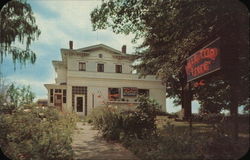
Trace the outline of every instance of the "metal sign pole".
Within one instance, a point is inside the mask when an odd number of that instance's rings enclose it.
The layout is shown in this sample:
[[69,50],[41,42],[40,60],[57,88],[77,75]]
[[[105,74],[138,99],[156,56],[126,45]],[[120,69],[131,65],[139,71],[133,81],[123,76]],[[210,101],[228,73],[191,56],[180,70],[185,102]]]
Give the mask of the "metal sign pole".
[[189,111],[189,115],[188,120],[189,118],[189,124],[190,136],[192,136],[192,99],[191,86],[190,82],[186,84],[188,85],[187,95],[187,106]]

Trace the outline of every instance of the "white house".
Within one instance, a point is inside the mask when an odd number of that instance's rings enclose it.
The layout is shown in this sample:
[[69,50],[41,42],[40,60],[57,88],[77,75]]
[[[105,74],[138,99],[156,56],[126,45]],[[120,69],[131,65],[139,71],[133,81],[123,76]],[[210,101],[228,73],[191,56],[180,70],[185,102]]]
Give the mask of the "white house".
[[162,111],[166,112],[166,89],[164,85],[152,75],[140,79],[137,74],[133,74],[131,66],[133,62],[134,56],[130,54],[126,54],[126,45],[122,46],[122,51],[117,50],[103,44],[100,44],[78,49],[73,49],[73,42],[70,40],[70,49],[61,49],[62,61],[52,61],[55,70],[57,74],[54,84],[44,84],[48,91],[48,103],[50,106],[54,106],[66,112],[76,112],[80,115],[87,115],[93,108],[109,104],[120,106],[123,105],[135,105],[137,96],[141,94],[144,94],[156,100],[162,107]]

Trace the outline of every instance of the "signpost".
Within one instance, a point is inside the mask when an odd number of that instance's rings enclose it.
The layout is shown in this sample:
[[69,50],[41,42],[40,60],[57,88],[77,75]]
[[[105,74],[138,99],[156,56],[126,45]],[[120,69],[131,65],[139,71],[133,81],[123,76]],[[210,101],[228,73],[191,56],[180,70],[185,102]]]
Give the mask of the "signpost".
[[[185,67],[186,81],[186,82],[183,89],[184,89],[183,94],[184,108],[184,112],[185,118],[189,120],[190,134],[192,134],[192,117],[191,104],[192,98],[190,91],[190,82],[198,79],[216,71],[220,70],[221,66],[220,59],[220,46],[219,48],[220,37],[218,37],[197,51],[187,58],[187,62]],[[204,85],[204,80],[201,80],[197,86],[200,85]]]
[[[221,62],[220,37],[217,37],[209,43],[202,48],[197,51],[187,58],[187,62],[185,67],[186,81],[184,89],[183,100],[184,98],[184,115],[189,115],[190,129],[190,133],[192,129],[192,115],[190,111],[191,109],[191,105],[190,86],[190,82],[194,81],[195,80],[200,80],[199,82],[194,83],[195,88],[196,87],[205,85],[204,76],[209,75],[212,73],[221,69]],[[238,137],[238,113],[237,108],[238,110],[237,87],[237,83],[238,73],[234,73],[236,78],[231,78],[231,85],[232,89],[231,96],[231,101],[232,105],[230,111],[233,118],[234,123],[233,136],[236,140]],[[238,63],[238,59],[236,57],[235,60],[234,64],[236,64],[234,67],[237,72],[238,68],[237,70]],[[199,79],[203,76],[203,80]],[[186,111],[189,114],[185,114]]]

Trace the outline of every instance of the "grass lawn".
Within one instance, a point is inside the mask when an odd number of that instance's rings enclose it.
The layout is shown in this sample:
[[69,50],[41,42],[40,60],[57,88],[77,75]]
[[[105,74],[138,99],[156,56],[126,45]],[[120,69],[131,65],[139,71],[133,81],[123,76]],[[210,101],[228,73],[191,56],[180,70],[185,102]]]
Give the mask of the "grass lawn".
[[[168,126],[172,126],[177,132],[177,133],[180,132],[191,129],[190,128],[190,123],[186,121],[176,121],[173,119],[171,119],[166,116],[157,116],[157,130],[158,128],[161,132],[168,124]],[[192,122],[192,131],[195,133],[200,133],[209,132],[213,131],[213,126],[210,124],[196,122]],[[248,138],[249,138],[249,129],[250,127],[249,122],[243,122],[245,123],[240,122],[242,123],[238,123],[239,127],[239,137]],[[227,132],[233,131],[231,129],[231,128],[233,124],[232,123],[228,123],[224,125],[224,126]],[[229,132],[228,134],[230,134]]]
[[[173,119],[169,119],[168,117],[164,116],[158,116],[157,119],[157,128],[161,136],[168,136],[168,129],[172,129],[173,130],[175,134],[180,134],[180,135],[184,132],[190,132],[190,123],[186,121],[176,121]],[[249,122],[242,122],[242,121],[238,123],[239,127],[239,134],[238,132],[239,137],[237,142],[241,144],[242,144],[242,148],[249,148],[249,140],[250,134],[249,129],[250,127]],[[192,135],[194,136],[198,136],[206,134],[210,134],[210,133],[214,132],[213,126],[210,124],[194,122],[192,122]],[[225,134],[230,135],[232,132],[232,123],[226,123],[228,124],[224,124],[222,128],[226,129],[225,130]]]

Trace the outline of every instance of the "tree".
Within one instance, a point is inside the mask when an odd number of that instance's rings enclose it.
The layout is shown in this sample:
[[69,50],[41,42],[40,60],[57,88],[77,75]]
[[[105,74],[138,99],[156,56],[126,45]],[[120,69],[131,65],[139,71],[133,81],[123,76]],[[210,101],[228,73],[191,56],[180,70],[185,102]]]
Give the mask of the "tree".
[[6,81],[6,80],[0,71],[0,106],[4,104],[6,101],[6,96],[7,90],[9,86]]
[[[235,60],[239,59],[240,63],[239,70],[239,89],[243,91],[239,96],[241,104],[248,106],[249,102],[247,86],[248,86],[249,75],[247,71],[249,66],[248,43],[248,12],[240,2],[236,0],[223,1],[219,0],[208,1],[184,0],[167,1],[161,0],[154,1],[148,0],[142,0],[138,1],[132,0],[108,0],[103,2],[100,8],[95,8],[91,14],[91,18],[94,30],[111,27],[115,33],[122,33],[126,34],[135,33],[134,42],[139,38],[143,38],[143,43],[137,49],[137,60],[141,62],[133,67],[143,76],[153,74],[157,75],[166,84],[168,97],[175,98],[175,104],[181,104],[181,100],[183,88],[183,84],[185,80],[183,69],[187,58],[198,43],[207,39],[214,33],[223,31],[223,38],[222,46],[224,46],[227,56],[223,58],[228,61],[220,75],[206,80],[207,85],[197,88],[192,88],[195,98],[201,103],[202,107],[210,108],[216,105],[216,112],[224,108],[228,108],[232,102],[227,97],[228,91],[232,90],[230,80],[235,78],[231,73],[235,69],[231,67]],[[220,88],[222,81],[225,88]],[[234,59],[229,57],[238,57]],[[217,96],[219,93],[221,96]]]
[[9,87],[7,91],[7,96],[9,99],[10,103],[11,103],[16,107],[22,106],[23,105],[32,103],[35,97],[35,94],[30,90],[30,86],[27,86],[17,87],[12,83]]
[[[1,56],[0,60],[2,64],[4,57],[2,57],[8,54],[12,55],[12,58],[15,65],[17,61],[21,64],[25,64],[28,60],[31,64],[35,63],[36,57],[35,53],[29,49],[29,47],[32,41],[36,41],[34,40],[39,37],[40,33],[41,33],[36,24],[36,21],[32,11],[31,6],[25,1],[27,0],[13,0],[9,2],[1,9],[0,16],[0,56]],[[18,42],[22,44],[25,44],[26,48],[24,49],[14,46],[13,45],[14,42]]]
[[35,97],[35,95],[31,90],[30,86],[22,86],[20,89],[20,95],[22,95],[20,98],[20,105],[29,104],[31,104],[33,101]]

